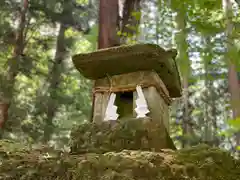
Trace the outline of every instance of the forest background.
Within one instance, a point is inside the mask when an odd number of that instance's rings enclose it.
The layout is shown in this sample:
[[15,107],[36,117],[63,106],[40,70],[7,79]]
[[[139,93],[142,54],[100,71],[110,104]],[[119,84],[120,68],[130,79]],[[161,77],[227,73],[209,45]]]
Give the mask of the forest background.
[[[36,145],[48,144],[59,149],[68,149],[68,143],[72,127],[87,122],[91,114],[91,94],[92,82],[83,77],[73,66],[71,58],[73,54],[90,52],[98,49],[99,39],[99,18],[101,7],[98,0],[0,0],[0,135],[1,139],[10,139],[15,142]],[[181,75],[183,90],[183,96],[175,100],[171,108],[171,136],[178,148],[204,143],[229,150],[233,153],[240,151],[240,53],[240,4],[239,0],[147,0],[119,0],[119,9],[128,3],[132,3],[136,5],[128,10],[129,15],[139,22],[128,28],[136,33],[117,31],[117,35],[125,38],[124,44],[141,43],[153,43],[167,49],[177,48],[178,52],[177,61]]]

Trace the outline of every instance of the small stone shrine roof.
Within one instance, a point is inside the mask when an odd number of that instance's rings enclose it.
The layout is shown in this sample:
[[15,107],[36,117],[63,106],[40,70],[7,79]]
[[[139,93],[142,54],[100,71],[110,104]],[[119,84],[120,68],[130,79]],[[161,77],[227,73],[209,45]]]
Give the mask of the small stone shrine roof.
[[79,54],[73,56],[72,59],[75,66],[80,73],[87,78],[94,80],[106,77],[107,75],[110,76],[122,74],[139,71],[143,71],[152,70],[156,71],[165,84],[168,90],[171,97],[181,97],[181,84],[178,69],[176,65],[175,58],[177,54],[177,50],[169,50],[167,51],[157,45],[151,44],[136,44],[134,45],[125,45],[103,49],[92,52],[91,53]]

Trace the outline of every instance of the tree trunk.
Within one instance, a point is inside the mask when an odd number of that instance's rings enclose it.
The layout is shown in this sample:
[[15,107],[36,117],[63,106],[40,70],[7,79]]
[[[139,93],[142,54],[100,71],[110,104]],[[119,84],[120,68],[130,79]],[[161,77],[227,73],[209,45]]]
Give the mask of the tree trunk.
[[212,60],[213,54],[212,49],[213,45],[211,43],[211,36],[207,35],[208,36],[202,35],[205,36],[205,43],[204,53],[205,53],[203,57],[205,73],[205,80],[206,95],[204,100],[205,108],[205,137],[204,142],[205,142],[209,145],[217,147],[219,146],[219,140],[217,135],[218,131],[217,120],[216,115],[217,117],[216,102],[216,95],[215,90],[213,84],[215,80],[211,79],[212,65],[213,67]]
[[211,81],[210,84],[210,98],[211,96],[210,101],[211,111],[212,121],[211,119],[213,132],[212,134],[213,136],[213,145],[216,147],[218,147],[220,142],[219,139],[218,133],[217,116],[217,109],[216,105],[217,106],[216,102],[217,98],[216,91],[215,93],[214,87],[213,85],[214,81]]
[[[100,0],[99,9],[99,28],[98,45],[98,49],[113,47],[114,46],[118,46],[124,42],[122,40],[120,43],[120,36],[118,36],[117,32],[119,31],[123,32],[124,28],[129,21],[133,8],[140,10],[140,0]],[[92,104],[94,103],[94,95],[93,97]],[[93,108],[91,118],[92,120],[93,114]],[[132,21],[132,23],[136,23],[136,21]],[[138,23],[140,22],[139,20]]]
[[[233,119],[240,118],[240,88],[237,75],[236,66],[234,63],[234,59],[232,59],[231,52],[232,48],[234,48],[232,44],[230,43],[233,39],[232,35],[233,31],[233,26],[232,19],[233,15],[232,8],[232,4],[230,0],[223,0],[223,8],[225,13],[226,21],[226,32],[225,32],[227,39],[227,43],[226,45],[227,51],[225,59],[228,64],[228,76],[229,90],[231,97],[231,103],[233,115]],[[236,139],[236,146],[239,146],[240,144],[240,134],[238,133],[237,132]]]
[[[131,37],[132,37],[138,33],[139,26],[140,22],[141,15],[140,10],[141,9],[140,4],[141,0],[125,0],[123,1],[122,2],[122,12],[120,12],[120,22],[118,23],[119,25],[119,31],[123,34],[127,34],[122,36],[121,37],[121,44],[125,44],[130,36]],[[135,16],[134,14],[135,12]]]
[[[204,51],[203,60],[204,65],[205,77],[204,83],[205,87],[204,102],[204,138],[203,138],[205,143],[209,144],[213,144],[212,133],[211,118],[210,103],[209,103],[212,97],[211,96],[210,92],[212,87],[211,86],[210,73],[209,75],[210,69],[210,67],[212,59],[210,52],[211,48],[211,43],[210,38],[212,37],[206,36],[205,35],[204,41],[205,39],[204,46],[205,44]],[[204,38],[204,35],[203,36]]]
[[8,62],[8,68],[5,75],[4,74],[3,85],[1,88],[1,92],[2,98],[1,96],[0,111],[0,136],[2,136],[6,123],[8,119],[8,112],[12,99],[14,89],[15,79],[19,72],[19,68],[21,57],[23,53],[24,49],[24,32],[26,25],[26,16],[28,8],[28,0],[22,0],[22,6],[21,8],[19,18],[20,16],[18,28],[16,32],[16,39],[14,48],[13,52],[13,56]]
[[59,87],[61,81],[61,77],[63,66],[63,62],[66,57],[67,53],[65,46],[65,31],[67,28],[62,24],[61,23],[57,39],[56,50],[53,67],[52,68],[49,75],[50,81],[49,79],[49,84],[50,84],[48,89],[49,97],[45,99],[47,99],[47,103],[46,107],[47,113],[46,111],[47,118],[46,116],[44,131],[44,139],[43,137],[44,142],[46,142],[50,140],[52,134],[54,129],[53,120],[57,111],[58,106],[57,97],[57,91]]
[[99,32],[98,45],[98,49],[106,48],[120,45],[120,40],[118,36],[117,35],[117,30],[119,22],[119,11],[118,0],[100,0],[99,9]]
[[[46,98],[45,98],[47,103],[46,106],[46,116],[44,130],[44,134],[43,139],[44,143],[46,143],[50,140],[52,135],[54,132],[54,127],[53,120],[59,107],[58,97],[58,93],[60,86],[62,78],[61,77],[63,73],[64,65],[64,60],[65,60],[68,53],[66,47],[66,42],[65,31],[68,29],[69,25],[67,22],[61,22],[59,31],[57,39],[55,56],[54,59],[54,63],[48,77],[49,77],[49,85],[47,93],[49,93],[48,97],[46,93]],[[72,18],[72,13],[73,5],[71,1],[68,0],[63,2],[62,6],[63,6],[62,16]]]
[[[98,44],[98,49],[109,48],[109,47],[118,46],[120,45],[120,39],[117,35],[117,31],[118,31],[120,17],[119,14],[119,0],[100,0],[99,7],[99,25]],[[92,95],[92,102],[91,121],[93,117],[93,109],[94,105],[93,105],[95,100],[94,97],[94,95]]]
[[176,23],[176,27],[178,31],[175,38],[176,43],[179,54],[178,55],[177,62],[179,63],[180,71],[182,76],[183,82],[183,98],[184,112],[182,124],[183,136],[183,141],[182,146],[184,147],[189,145],[189,140],[188,142],[189,135],[191,131],[190,128],[192,128],[188,125],[190,120],[189,113],[189,91],[188,93],[189,82],[191,67],[188,54],[188,45],[186,39],[187,39],[186,26],[186,16],[184,10],[184,5],[180,5],[182,6],[177,8],[175,7],[173,8],[177,14],[175,19]]
[[140,22],[140,18],[136,18],[130,13],[135,12],[139,12],[140,10],[140,4],[141,0],[100,0],[99,11],[99,32],[98,47],[99,49],[111,47],[126,43],[126,38],[124,37],[123,36],[120,43],[120,36],[116,34],[119,31],[123,33],[131,34],[132,35],[137,33],[138,32],[134,31],[127,27],[127,25],[136,27],[138,26]]

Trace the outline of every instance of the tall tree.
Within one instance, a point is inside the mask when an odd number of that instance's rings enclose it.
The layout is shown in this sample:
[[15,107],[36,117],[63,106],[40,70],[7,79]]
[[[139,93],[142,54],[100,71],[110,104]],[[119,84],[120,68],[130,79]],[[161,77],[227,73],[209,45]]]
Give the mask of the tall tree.
[[[139,22],[140,18],[137,21],[132,18],[134,18],[131,13],[135,10],[135,11],[139,11],[140,9],[140,1],[142,0],[100,0],[99,7],[99,24],[98,45],[98,49],[107,48],[115,46],[118,46],[126,42],[126,38],[127,37],[123,36],[122,41],[120,36],[118,34],[118,30],[122,34],[127,33],[129,33],[134,34],[130,30],[127,26],[131,26],[135,25],[135,28]],[[93,97],[93,101],[94,103],[94,99]]]
[[[228,78],[229,90],[231,97],[231,103],[233,115],[233,119],[235,119],[240,118],[240,89],[239,82],[237,74],[237,67],[236,60],[233,58],[237,58],[231,54],[234,50],[234,46],[232,43],[234,37],[233,20],[233,16],[232,1],[230,0],[223,0],[223,8],[225,15],[225,21],[226,29],[225,33],[227,41],[226,44],[227,53],[226,54],[225,59],[228,65]],[[240,144],[240,133],[237,133],[236,138],[236,143],[238,147]]]
[[55,116],[56,111],[57,113],[58,104],[57,91],[61,82],[61,75],[63,72],[63,66],[64,66],[63,62],[66,58],[67,52],[67,50],[65,46],[65,31],[67,28],[62,24],[60,24],[59,32],[58,34],[56,46],[56,50],[55,54],[54,61],[52,68],[49,73],[49,86],[48,91],[49,95],[47,99],[46,97],[47,102],[46,107],[46,117],[44,131],[44,139],[43,137],[44,142],[47,142],[50,138],[53,132],[54,127],[53,123],[53,119]]
[[203,57],[202,56],[204,67],[204,75],[205,73],[204,84],[205,88],[204,93],[204,125],[203,123],[204,129],[204,138],[203,136],[204,142],[209,143],[207,144],[213,143],[212,137],[212,133],[211,128],[212,130],[211,122],[212,118],[210,118],[215,116],[213,115],[212,117],[212,111],[210,111],[211,107],[211,105],[209,102],[210,99],[212,102],[213,94],[210,94],[212,89],[211,83],[212,81],[210,78],[210,71],[212,58],[211,53],[211,36],[209,36],[209,35],[204,38],[204,42]]
[[177,31],[175,39],[178,51],[179,55],[178,53],[177,62],[179,63],[181,75],[182,75],[183,87],[184,92],[183,93],[183,100],[184,108],[183,112],[184,112],[182,125],[183,135],[183,142],[182,146],[184,147],[188,145],[189,144],[188,140],[187,140],[191,132],[189,124],[190,124],[190,120],[189,111],[190,113],[189,106],[189,82],[191,70],[191,66],[188,53],[188,48],[186,26],[186,20],[187,18],[185,8],[186,10],[185,4],[181,3],[176,6],[172,5],[173,10],[177,13],[175,20],[176,22],[176,27]]
[[[137,28],[140,22],[140,4],[141,0],[100,0],[99,11],[99,32],[98,47],[99,49],[104,48],[115,46],[126,43],[127,37],[131,36],[137,33]],[[119,36],[117,32],[121,32],[121,35]]]
[[[81,27],[81,21],[80,24],[69,24],[69,22],[65,21],[60,20],[60,25],[59,32],[57,37],[56,50],[52,68],[50,69],[47,81],[48,81],[49,85],[46,96],[44,99],[46,100],[46,116],[44,130],[44,135],[43,139],[45,143],[46,142],[50,140],[51,136],[53,133],[54,127],[53,120],[58,109],[59,105],[58,99],[58,94],[62,78],[64,67],[64,60],[66,60],[68,54],[67,40],[69,43],[69,39],[64,35],[69,26],[70,27],[78,27],[76,28],[84,33],[88,33],[89,29],[84,30],[80,28]],[[63,10],[60,17],[67,18],[71,21],[70,22],[74,22],[73,16],[73,12],[76,5],[73,1],[69,0],[65,0],[62,4]],[[54,17],[51,16],[50,18]]]
[[0,117],[0,134],[2,134],[5,126],[8,119],[8,111],[11,104],[13,94],[14,90],[15,79],[19,72],[19,68],[21,61],[22,55],[24,50],[25,42],[25,29],[27,21],[26,20],[26,15],[28,10],[28,6],[29,4],[28,0],[22,0],[21,3],[21,7],[19,11],[19,22],[18,27],[15,34],[16,39],[15,40],[12,59],[11,57],[9,60],[7,66],[7,70],[3,76],[2,85],[1,89],[2,93],[1,91],[2,98],[1,96]]
[[99,30],[98,47],[99,49],[111,47],[120,45],[120,40],[117,35],[117,31],[119,20],[119,7],[118,0],[100,0],[99,9]]

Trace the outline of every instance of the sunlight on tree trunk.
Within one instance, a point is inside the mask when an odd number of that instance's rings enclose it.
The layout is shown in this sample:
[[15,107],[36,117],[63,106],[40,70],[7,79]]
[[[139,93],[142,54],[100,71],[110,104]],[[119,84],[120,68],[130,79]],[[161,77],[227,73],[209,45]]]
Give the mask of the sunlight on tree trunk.
[[207,35],[203,35],[205,48],[203,53],[203,57],[202,58],[204,62],[204,67],[205,75],[204,84],[205,88],[204,99],[204,121],[204,142],[212,145],[213,141],[213,135],[211,123],[211,117],[213,117],[216,115],[212,115],[210,109],[211,109],[210,105],[208,101],[212,96],[210,94],[211,86],[210,71],[210,67],[212,59],[210,52],[211,50],[211,37]]
[[190,135],[191,131],[189,124],[190,119],[189,116],[189,94],[188,90],[189,86],[189,79],[191,71],[191,67],[189,58],[188,53],[187,33],[186,30],[186,16],[184,10],[183,4],[182,7],[176,8],[177,7],[172,8],[176,11],[177,14],[175,19],[176,25],[176,27],[178,31],[176,34],[175,39],[177,47],[177,48],[179,52],[177,59],[177,61],[180,67],[180,71],[182,76],[183,82],[183,96],[184,112],[182,124],[183,138],[183,142],[182,146],[184,147],[189,146],[189,142],[188,139]]
[[[231,53],[232,48],[234,48],[231,42],[233,39],[233,24],[232,19],[233,15],[232,8],[232,4],[231,0],[223,0],[223,9],[225,13],[226,23],[226,29],[225,33],[227,38],[227,45],[226,43],[227,52],[225,58],[226,61],[228,65],[228,76],[229,90],[231,97],[231,103],[233,115],[233,119],[240,118],[240,89],[236,68],[237,70],[236,64],[233,62],[236,61],[232,58]],[[238,133],[237,132],[236,139],[236,146],[239,146],[240,144],[240,134]]]
[[3,85],[1,94],[2,96],[0,110],[0,136],[2,136],[6,123],[8,119],[8,112],[12,99],[14,89],[15,79],[19,72],[19,67],[21,59],[24,49],[24,32],[26,25],[26,16],[28,8],[28,0],[22,0],[22,6],[20,11],[18,28],[16,32],[16,39],[14,47],[13,54],[12,58],[8,60],[8,68],[5,75],[4,76]]
[[205,110],[205,122],[204,126],[205,130],[205,135],[204,142],[205,142],[209,145],[214,146],[218,146],[219,144],[218,138],[217,135],[218,131],[217,122],[216,115],[217,117],[216,108],[216,104],[215,102],[216,98],[216,94],[215,94],[213,85],[214,81],[211,76],[212,68],[213,53],[212,50],[213,44],[211,44],[211,36],[207,35],[208,34],[203,34],[204,40],[205,40],[204,44],[205,46],[203,58],[202,58],[204,62],[205,78],[204,80],[205,84],[205,91],[206,93],[204,98]]

